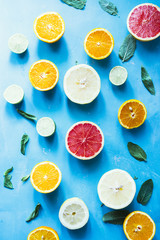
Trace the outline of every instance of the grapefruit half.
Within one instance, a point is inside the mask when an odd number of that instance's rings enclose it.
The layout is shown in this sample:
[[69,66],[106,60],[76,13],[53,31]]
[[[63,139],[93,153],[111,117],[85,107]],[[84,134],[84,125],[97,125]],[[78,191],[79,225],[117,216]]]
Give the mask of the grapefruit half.
[[146,3],[138,5],[136,7],[132,9],[128,16],[127,21],[127,26],[130,33],[137,39],[143,41],[150,41],[155,39],[159,37],[160,35],[160,8],[157,6],[153,4],[149,3]]
[[66,135],[66,147],[69,153],[73,155],[75,157],[82,160],[89,160],[95,157],[100,153],[103,148],[104,144],[104,138],[103,134],[101,130],[97,125],[92,122],[84,121],[80,122],[78,122],[71,127],[68,131]]

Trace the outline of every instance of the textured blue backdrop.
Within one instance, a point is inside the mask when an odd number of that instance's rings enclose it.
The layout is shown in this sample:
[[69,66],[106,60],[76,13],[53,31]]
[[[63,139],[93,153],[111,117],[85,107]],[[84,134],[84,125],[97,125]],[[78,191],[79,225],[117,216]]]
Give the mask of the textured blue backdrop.
[[[152,178],[154,182],[153,196],[147,206],[143,207],[137,203],[136,197],[128,209],[145,211],[153,218],[157,226],[157,232],[154,239],[158,240],[160,233],[159,207],[160,177],[159,151],[160,145],[159,121],[160,113],[160,64],[159,60],[160,52],[160,39],[148,43],[138,42],[135,55],[129,62],[122,64],[118,56],[118,50],[128,32],[126,25],[126,19],[129,12],[135,5],[149,1],[143,0],[130,1],[124,0],[113,0],[119,10],[120,17],[115,17],[108,14],[101,9],[97,0],[88,0],[85,10],[80,11],[66,5],[59,0],[34,1],[30,0],[1,1],[1,12],[0,16],[1,30],[0,46],[1,50],[0,56],[1,70],[0,105],[0,132],[1,136],[0,147],[0,219],[1,239],[21,240],[26,239],[29,232],[38,226],[45,225],[52,227],[58,232],[61,240],[81,239],[85,240],[90,239],[115,239],[122,240],[126,239],[121,226],[117,226],[103,223],[102,218],[103,214],[111,210],[106,207],[102,207],[97,195],[97,184],[100,178],[106,171],[116,168],[121,168],[138,177],[136,181],[137,191],[145,180]],[[86,106],[79,106],[69,101],[63,92],[63,78],[66,71],[76,62],[88,64],[95,68],[101,77],[102,85],[101,92],[94,102]],[[65,147],[65,135],[69,127],[74,123],[82,120],[89,120],[98,124],[104,132],[105,145],[101,154],[93,160],[85,162],[76,159],[69,155]],[[25,94],[24,100],[20,107],[24,110],[39,117],[48,116],[55,120],[57,129],[53,138],[45,139],[37,135],[34,123],[28,121],[17,114],[16,107],[6,103],[3,97],[3,90],[13,82],[23,87]],[[29,174],[33,166],[39,162],[45,160],[52,161],[58,165],[62,172],[62,181],[58,189],[51,194],[43,195],[34,190],[29,181],[25,183],[20,182],[21,177]],[[65,20],[66,28],[65,34],[59,42],[50,45],[38,40],[33,31],[33,22],[36,17],[45,11],[58,11]],[[89,223],[82,229],[77,231],[69,231],[62,226],[58,219],[58,211],[64,200],[75,196],[82,198],[88,206],[90,213]],[[60,79],[55,89],[49,92],[39,92],[32,88],[28,78],[28,72],[31,64],[40,59],[47,59],[52,61],[58,66],[60,73]],[[115,47],[110,57],[102,61],[96,61],[89,58],[83,48],[83,41],[87,33],[95,27],[104,27],[112,33],[115,40]],[[119,123],[117,117],[118,108],[124,101],[133,98],[139,99],[145,104],[148,111],[147,120],[143,126],[135,130],[130,131],[122,128]],[[25,34],[30,41],[27,53],[19,56],[9,51],[7,43],[10,36],[17,32]],[[117,65],[122,65],[127,68],[129,75],[126,84],[120,88],[112,86],[108,78],[110,69]],[[148,157],[148,163],[135,161],[129,154],[127,148],[128,140],[137,143],[146,150]],[[142,64],[146,67],[154,82],[156,90],[156,96],[150,95],[142,84],[140,76],[140,68]],[[3,187],[3,172],[11,166],[14,167],[12,182],[15,190],[10,190]],[[42,205],[42,209],[37,219],[29,223],[24,222],[39,201]],[[25,157],[20,152],[20,140],[25,131],[30,137]],[[158,0],[152,0],[154,4]]]

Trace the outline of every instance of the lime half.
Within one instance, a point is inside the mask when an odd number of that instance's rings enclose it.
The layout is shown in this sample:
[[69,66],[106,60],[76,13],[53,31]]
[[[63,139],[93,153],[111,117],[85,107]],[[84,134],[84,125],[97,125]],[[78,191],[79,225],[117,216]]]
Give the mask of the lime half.
[[8,45],[10,50],[15,53],[20,54],[24,52],[25,52],[28,47],[29,42],[27,38],[22,34],[21,33],[17,33],[13,35],[9,38],[8,43]]
[[44,118],[39,119],[36,126],[36,131],[37,129],[38,134],[44,137],[48,137],[52,135],[55,132],[56,126],[54,122],[51,118],[47,117],[42,117]]
[[6,101],[12,104],[16,104],[20,103],[23,99],[24,95],[24,91],[23,90],[20,86],[14,84],[9,86],[8,86],[4,92],[3,95]]
[[114,66],[116,67],[112,68],[109,74],[109,79],[113,85],[119,86],[125,83],[126,79],[127,81],[128,74],[127,70],[123,67],[119,66]]

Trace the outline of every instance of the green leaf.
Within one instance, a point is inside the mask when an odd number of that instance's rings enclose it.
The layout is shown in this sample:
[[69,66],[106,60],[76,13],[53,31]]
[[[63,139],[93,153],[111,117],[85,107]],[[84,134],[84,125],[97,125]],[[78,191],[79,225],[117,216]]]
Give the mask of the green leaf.
[[105,205],[102,203],[101,206],[102,207]]
[[135,176],[134,177],[133,179],[136,180],[139,178]]
[[61,0],[68,5],[73,7],[77,9],[83,9],[85,7],[87,0]]
[[99,3],[102,9],[111,15],[115,16],[118,15],[118,10],[116,6],[111,2],[106,0],[99,0]]
[[35,208],[35,209],[27,219],[26,222],[29,222],[37,217],[39,213],[39,208],[40,210],[41,205],[42,204],[38,203]]
[[137,160],[140,161],[145,161],[146,163],[147,156],[144,150],[138,145],[131,142],[128,142],[127,146],[130,154]]
[[122,225],[126,217],[130,212],[127,210],[118,210],[116,211],[112,211],[105,214],[102,219],[104,222],[112,223],[113,224]]
[[134,54],[136,47],[136,40],[130,33],[124,40],[121,46],[119,52],[119,56],[121,60],[122,58],[122,62],[128,61]]
[[27,143],[29,140],[29,136],[26,134],[25,133],[22,137],[21,142],[21,152],[24,156],[25,154],[25,147]]
[[154,85],[151,78],[148,73],[146,69],[142,66],[141,67],[141,78],[144,85],[147,90],[153,95],[155,95],[155,90]]
[[4,187],[11,189],[13,189],[13,185],[11,181],[12,176],[8,174],[13,170],[13,167],[12,167],[10,168],[9,169],[5,171],[4,176]]
[[30,120],[34,120],[33,121],[38,119],[33,115],[27,113],[21,110],[17,109],[17,112],[25,118]]
[[152,179],[148,179],[150,180],[145,181],[142,185],[138,194],[137,199],[138,203],[143,204],[141,205],[146,205],[150,199],[152,195],[153,189],[153,183]]
[[24,182],[28,180],[30,176],[31,175],[27,175],[23,177],[22,177],[21,181]]
[[13,165],[12,167],[6,170],[4,174],[4,176],[8,175],[13,169]]

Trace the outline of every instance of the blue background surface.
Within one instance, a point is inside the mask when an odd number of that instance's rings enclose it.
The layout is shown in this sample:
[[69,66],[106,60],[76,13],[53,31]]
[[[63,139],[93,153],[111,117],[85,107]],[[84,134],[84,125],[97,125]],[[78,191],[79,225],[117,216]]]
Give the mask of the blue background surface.
[[[130,1],[124,0],[113,0],[119,10],[120,17],[115,17],[108,14],[101,9],[97,0],[88,0],[85,10],[77,10],[57,0],[36,1],[30,0],[1,1],[1,12],[0,16],[1,28],[1,36],[0,40],[1,52],[0,56],[1,70],[0,105],[0,131],[1,135],[0,148],[0,189],[1,193],[0,202],[0,219],[1,239],[21,240],[26,239],[29,232],[35,228],[44,225],[52,227],[58,232],[60,239],[74,240],[81,239],[85,240],[92,239],[115,239],[122,240],[126,239],[121,226],[102,223],[102,215],[111,210],[101,206],[97,193],[97,185],[100,178],[106,171],[116,168],[124,169],[134,176],[139,177],[136,181],[137,190],[136,197],[142,183],[151,177],[154,182],[154,189],[152,197],[148,205],[144,207],[137,203],[136,198],[128,208],[130,211],[141,210],[149,214],[155,220],[157,231],[154,239],[158,240],[160,233],[159,201],[160,197],[160,166],[159,162],[160,136],[159,128],[160,124],[160,63],[159,59],[160,53],[160,39],[148,43],[138,42],[135,55],[129,62],[122,64],[118,56],[119,48],[127,34],[126,19],[129,12],[135,5],[149,1],[143,0]],[[71,66],[75,65],[75,61],[88,64],[95,68],[100,76],[102,84],[101,92],[94,102],[86,106],[79,106],[68,100],[63,91],[63,78],[65,73]],[[85,162],[74,158],[67,151],[65,147],[65,135],[69,127],[76,122],[82,120],[93,121],[101,127],[105,138],[105,145],[101,154],[93,160]],[[25,94],[24,102],[18,107],[38,117],[49,116],[55,120],[57,127],[55,135],[47,140],[37,135],[35,124],[21,117],[16,111],[16,107],[6,103],[2,96],[6,87],[14,83],[23,87]],[[62,172],[62,182],[56,191],[47,195],[40,194],[34,190],[29,181],[22,183],[20,179],[29,173],[35,164],[46,160],[52,161],[58,165]],[[50,45],[38,40],[33,31],[33,22],[37,16],[46,11],[57,11],[64,19],[66,26],[65,34],[59,42]],[[61,225],[58,218],[58,210],[65,199],[75,196],[82,198],[90,210],[90,218],[88,224],[82,229],[75,231],[68,230]],[[112,33],[115,40],[115,46],[113,52],[106,60],[98,61],[92,59],[87,56],[83,48],[83,42],[86,34],[95,27],[104,27]],[[32,88],[28,78],[28,72],[31,64],[40,59],[47,59],[53,61],[59,69],[60,77],[58,84],[51,92],[40,92]],[[118,109],[123,102],[132,98],[139,99],[145,104],[148,112],[147,120],[141,127],[135,130],[127,130],[121,127],[117,118]],[[29,39],[29,48],[25,54],[19,55],[10,52],[7,42],[9,37],[16,32],[24,33]],[[109,71],[116,65],[124,65],[128,71],[128,79],[125,85],[121,87],[115,87],[108,80]],[[129,155],[127,148],[127,141],[135,142],[145,149],[149,158],[147,163],[137,161]],[[143,63],[153,80],[156,90],[156,96],[150,95],[141,82],[140,69]],[[3,187],[3,172],[13,165],[12,180],[15,190],[10,190]],[[38,217],[30,223],[24,222],[39,201],[43,205]],[[25,132],[29,135],[30,139],[24,157],[20,152],[20,139]],[[151,0],[156,4],[158,0]]]

